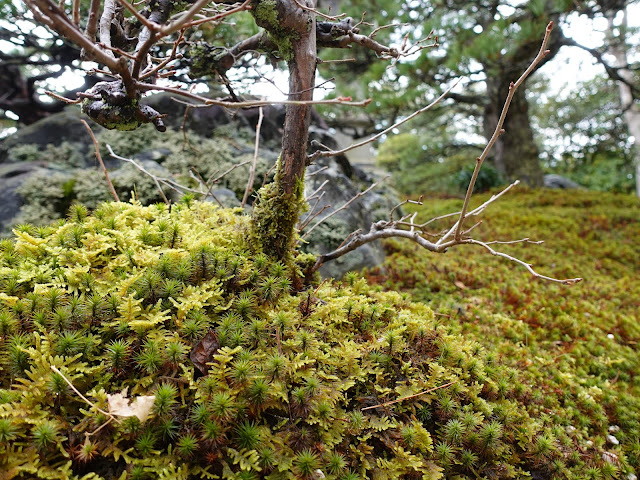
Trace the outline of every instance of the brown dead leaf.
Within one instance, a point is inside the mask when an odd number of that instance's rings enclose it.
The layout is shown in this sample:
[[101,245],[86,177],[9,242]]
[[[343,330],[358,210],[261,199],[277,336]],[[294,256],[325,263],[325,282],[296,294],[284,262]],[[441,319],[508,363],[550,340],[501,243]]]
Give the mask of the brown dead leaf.
[[465,284],[458,280],[456,280],[455,282],[454,280],[454,285],[463,290],[468,288]]
[[210,330],[193,348],[190,354],[190,358],[195,367],[199,370],[202,375],[206,375],[208,371],[209,367],[207,364],[212,362],[216,353],[220,347],[220,345],[216,333],[212,330]]

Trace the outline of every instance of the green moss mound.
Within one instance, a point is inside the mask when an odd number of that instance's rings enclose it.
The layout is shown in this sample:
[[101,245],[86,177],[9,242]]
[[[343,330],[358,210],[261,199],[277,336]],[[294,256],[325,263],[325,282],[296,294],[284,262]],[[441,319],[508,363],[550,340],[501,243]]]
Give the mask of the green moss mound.
[[[518,372],[474,341],[455,333],[424,305],[412,303],[400,294],[376,291],[355,274],[341,282],[325,282],[300,292],[290,291],[294,272],[260,254],[253,254],[246,242],[249,219],[235,210],[221,210],[209,204],[186,202],[174,206],[104,203],[90,217],[82,206],[73,206],[67,221],[51,227],[20,226],[13,240],[2,241],[0,314],[0,469],[6,478],[178,479],[205,478],[243,479],[470,478],[519,478],[532,468],[545,470],[571,439],[550,431],[542,418],[535,418],[520,406],[535,394],[530,386],[517,384]],[[126,390],[131,397],[154,395],[150,416],[142,422],[136,416],[108,418],[108,396]]]

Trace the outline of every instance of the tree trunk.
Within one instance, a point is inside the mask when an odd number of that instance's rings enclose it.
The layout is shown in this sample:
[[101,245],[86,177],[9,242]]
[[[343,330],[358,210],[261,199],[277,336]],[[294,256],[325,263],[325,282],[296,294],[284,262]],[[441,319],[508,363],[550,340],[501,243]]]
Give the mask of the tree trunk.
[[[640,198],[640,107],[635,103],[630,87],[622,82],[618,82],[619,92],[621,106],[624,112],[623,117],[627,126],[630,135],[634,137],[634,152],[636,184],[636,195]],[[609,19],[609,32],[619,29],[620,33],[618,38],[612,38],[610,44],[611,45],[610,52],[615,56],[617,68],[628,64],[627,57],[627,51],[628,47],[626,42],[627,18],[626,8],[622,9],[623,17],[621,27],[615,27],[612,20],[617,12],[610,12]],[[633,81],[631,73],[628,69],[619,69],[620,76],[629,82]]]
[[[493,149],[491,160],[498,171],[509,181],[519,180],[528,185],[536,187],[543,185],[543,173],[540,165],[539,150],[535,142],[531,126],[526,95],[525,85],[516,91],[503,125],[506,132],[499,137]],[[488,102],[485,108],[483,123],[485,136],[488,140],[493,134],[509,90],[509,84],[520,76],[514,72],[506,72],[499,76],[487,79],[487,92]]]
[[[296,227],[300,214],[305,205],[304,198],[304,175],[307,159],[307,147],[312,106],[308,105],[287,105],[281,153],[274,181],[261,190],[253,211],[252,226],[252,236],[254,245],[260,245],[262,251],[274,259],[290,263],[295,238]],[[289,70],[289,100],[311,101],[313,97],[316,65],[316,38],[315,15],[311,12],[303,10],[292,0],[282,0],[276,3],[268,0],[259,0],[254,3],[253,10],[256,22],[270,33],[280,47],[280,54],[287,59]],[[310,8],[315,6],[314,0],[297,0]]]

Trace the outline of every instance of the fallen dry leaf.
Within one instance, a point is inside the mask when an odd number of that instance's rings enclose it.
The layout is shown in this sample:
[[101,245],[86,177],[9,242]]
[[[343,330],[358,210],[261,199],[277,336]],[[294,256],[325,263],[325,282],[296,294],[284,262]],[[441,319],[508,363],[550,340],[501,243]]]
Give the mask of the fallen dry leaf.
[[127,398],[127,387],[121,393],[111,394],[107,394],[108,401],[109,413],[116,416],[122,416],[126,417],[135,416],[139,418],[141,422],[144,422],[148,417],[155,401],[155,395],[144,396],[140,396],[130,399]]
[[220,347],[216,333],[212,330],[209,331],[193,348],[190,354],[190,358],[194,365],[200,372],[201,374],[206,375],[210,366],[206,365],[214,360],[214,356]]

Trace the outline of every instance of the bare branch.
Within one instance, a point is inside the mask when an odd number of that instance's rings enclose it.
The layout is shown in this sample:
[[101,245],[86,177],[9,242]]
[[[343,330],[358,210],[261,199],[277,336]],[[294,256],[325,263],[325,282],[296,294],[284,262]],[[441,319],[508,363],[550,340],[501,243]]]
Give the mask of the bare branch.
[[481,155],[476,160],[476,165],[465,196],[462,209],[455,233],[456,241],[460,238],[463,225],[471,196],[472,196],[476,181],[481,167],[488,154],[500,135],[504,133],[503,125],[513,97],[517,88],[522,85],[531,72],[533,72],[537,65],[549,52],[546,48],[548,43],[553,26],[553,22],[549,22],[546,28],[544,37],[539,52],[526,70],[515,83],[512,82],[509,87],[509,92],[505,102],[494,132]]
[[407,117],[375,135],[367,139],[344,148],[345,149],[338,150],[316,151],[308,157],[308,164],[320,157],[326,157],[339,155],[373,142],[395,129],[419,115],[429,110],[442,101],[447,96],[451,89],[457,85],[458,81],[457,81],[436,99],[428,105],[419,110],[418,110]]
[[492,255],[502,257],[519,264],[523,266],[535,277],[549,281],[559,283],[566,285],[572,285],[582,281],[582,278],[563,279],[561,280],[539,274],[535,272],[530,264],[507,254],[493,250],[487,243],[472,239],[466,239],[462,243],[478,245],[483,247],[489,251]]
[[[85,30],[85,35],[88,40],[94,42],[98,24],[98,12],[101,4],[100,0],[91,0],[91,1],[87,23]],[[82,53],[80,58],[84,58],[84,54]]]
[[[114,153],[110,145],[107,144],[106,146],[111,156],[116,159],[130,163],[143,173],[151,178],[156,185],[164,201],[168,205],[172,204],[167,198],[160,184],[161,183],[182,194],[181,187],[176,184],[168,179],[156,176],[132,159],[122,157]],[[196,193],[202,193],[183,187],[186,190]]]
[[350,97],[340,97],[335,99],[319,100],[310,100],[306,101],[302,100],[264,100],[232,102],[213,99],[205,97],[172,87],[151,84],[140,82],[136,82],[137,87],[144,91],[161,90],[176,94],[200,102],[199,104],[190,103],[176,99],[173,100],[184,104],[192,108],[206,108],[213,105],[222,106],[228,108],[241,108],[267,106],[280,104],[283,105],[337,105],[355,107],[365,107],[371,103],[371,99],[367,99],[363,101],[352,101]]
[[424,196],[420,196],[418,200],[416,201],[408,199],[404,201],[393,207],[390,213],[389,217],[390,221],[393,221],[393,216],[396,210],[397,210],[408,204],[423,205],[422,201],[423,197]]
[[299,0],[293,0],[296,5],[303,10],[311,12],[318,16],[326,19],[331,21],[335,21],[341,19],[347,15],[344,13],[334,16],[327,15],[321,12],[315,8],[308,7],[300,3]]
[[[322,223],[327,220],[334,215],[346,209],[352,203],[365,195],[378,185],[378,182],[375,182],[364,191],[358,193],[354,196],[341,207],[333,211],[324,217],[315,224],[300,237],[303,239],[309,235],[314,229]],[[388,177],[385,177],[384,181]]]
[[111,181],[106,168],[102,159],[99,149],[99,145],[96,138],[87,122],[83,119],[80,120],[84,125],[92,139],[94,145],[95,151],[95,155],[103,171],[106,180],[112,195],[116,202],[120,202],[120,200]]
[[[477,215],[481,213],[486,209],[488,205],[492,203],[498,199],[520,183],[519,180],[517,180],[497,194],[492,196],[490,199],[466,215],[466,217],[473,216]],[[439,245],[442,244],[457,230],[460,223],[460,218],[451,228],[438,242]],[[457,215],[463,212],[458,212],[450,214],[428,221],[425,225],[437,219],[445,218],[445,217]]]
[[67,98],[50,91],[46,90],[45,89],[45,94],[54,98],[67,104],[77,104],[81,102],[82,100],[83,99],[79,98],[75,100],[69,99]]
[[[494,250],[490,244],[542,243],[525,238],[520,240],[484,242],[466,236],[482,222],[478,222],[466,230],[462,229],[464,220],[469,217],[479,215],[491,204],[520,182],[516,181],[468,213],[469,200],[472,194],[479,169],[498,136],[503,133],[502,125],[515,91],[547,53],[546,46],[553,23],[548,24],[539,53],[517,82],[511,84],[508,95],[495,131],[478,160],[461,211],[436,217],[422,224],[415,224],[415,213],[397,220],[393,220],[393,214],[398,207],[408,203],[421,204],[421,199],[416,202],[408,200],[391,210],[389,221],[381,220],[371,225],[369,232],[365,233],[359,230],[349,235],[343,244],[333,251],[319,256],[310,271],[314,272],[326,262],[340,257],[365,244],[384,238],[406,238],[435,253],[441,253],[456,245],[480,245],[493,255],[501,257],[522,265],[535,277],[568,285],[578,283],[582,278],[557,279],[539,274],[529,264],[510,255]],[[446,231],[438,235],[428,234],[424,229],[428,224],[453,216],[460,216],[454,225]],[[437,241],[427,240],[425,236],[440,237]],[[328,152],[317,152],[310,157],[326,154]],[[445,92],[434,104],[442,99],[449,92]],[[330,153],[341,153],[354,147],[349,147],[345,150]],[[387,130],[383,134],[396,127],[397,124]],[[369,142],[361,142],[359,146]],[[398,123],[405,123],[406,119]],[[432,105],[428,105],[423,111]],[[419,112],[415,112],[410,118]]]
[[100,43],[107,48],[105,54],[114,60],[115,60],[115,56],[109,47],[112,47],[111,38],[111,25],[115,15],[115,0],[105,0],[103,10],[99,24],[99,32]]

